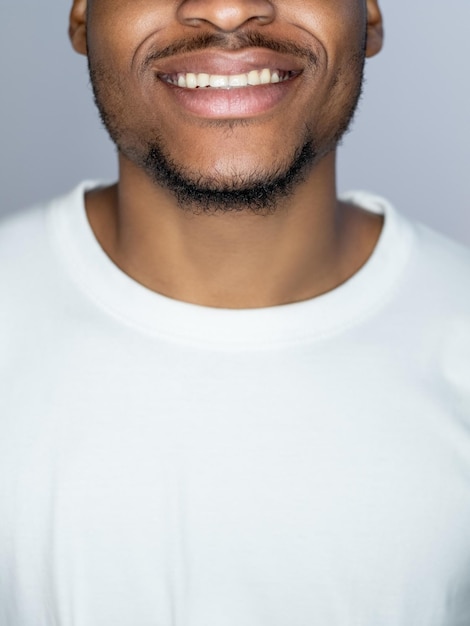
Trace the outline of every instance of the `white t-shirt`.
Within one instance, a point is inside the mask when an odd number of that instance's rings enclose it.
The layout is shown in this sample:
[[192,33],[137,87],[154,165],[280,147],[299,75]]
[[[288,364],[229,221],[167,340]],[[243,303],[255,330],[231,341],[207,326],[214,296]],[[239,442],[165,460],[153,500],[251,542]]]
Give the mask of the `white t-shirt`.
[[85,183],[68,196],[6,220],[0,229],[0,626],[470,626],[470,254],[464,248],[400,216],[386,201],[361,193],[353,195],[355,202],[373,211],[385,212],[385,227],[372,257],[352,279],[326,295],[302,303],[255,310],[224,310],[182,303],[149,291],[121,272],[101,250],[87,221],[83,199]]

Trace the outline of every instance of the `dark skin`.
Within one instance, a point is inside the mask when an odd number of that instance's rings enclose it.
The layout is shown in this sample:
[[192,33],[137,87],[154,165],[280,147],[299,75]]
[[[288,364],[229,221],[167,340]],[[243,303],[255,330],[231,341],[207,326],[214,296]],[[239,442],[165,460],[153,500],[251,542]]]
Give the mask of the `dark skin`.
[[[74,49],[89,56],[99,71],[100,97],[109,114],[119,150],[120,177],[117,185],[87,194],[86,211],[96,237],[110,258],[127,274],[150,289],[176,299],[201,305],[228,308],[257,308],[302,301],[330,291],[349,279],[369,258],[381,233],[382,218],[336,199],[336,133],[354,99],[360,80],[357,58],[367,37],[366,57],[378,54],[383,40],[381,15],[376,0],[158,0],[75,0],[71,13],[70,34]],[[292,41],[313,52],[319,61],[313,70],[302,57],[291,61],[296,70],[301,70],[284,98],[270,109],[244,115],[222,115],[216,119],[188,113],[173,100],[171,90],[143,68],[143,59],[151,46],[166,47],[179,40],[206,33],[232,34],[245,29],[262,32],[273,40]],[[208,179],[216,173],[220,185],[247,176],[255,170],[268,173],[296,153],[307,128],[318,146],[318,157],[288,197],[281,199],[272,215],[264,216],[247,211],[197,215],[183,210],[170,190],[154,181],[139,161],[147,137],[157,135],[174,162],[196,179]],[[153,69],[183,68],[187,72],[188,55],[177,55]]]

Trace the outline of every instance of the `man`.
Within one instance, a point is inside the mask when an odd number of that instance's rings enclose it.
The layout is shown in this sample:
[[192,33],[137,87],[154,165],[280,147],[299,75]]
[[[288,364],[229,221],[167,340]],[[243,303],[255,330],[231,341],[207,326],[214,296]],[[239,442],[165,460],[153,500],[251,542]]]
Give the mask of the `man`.
[[336,198],[335,151],[352,118],[361,92],[364,60],[378,53],[382,44],[381,15],[376,0],[74,0],[69,33],[75,50],[87,55],[96,104],[119,153],[119,182],[111,187],[85,182],[68,196],[5,221],[0,230],[2,308],[0,312],[0,624],[10,626],[466,626],[470,625],[470,255],[466,250],[400,215],[384,200],[362,193]]

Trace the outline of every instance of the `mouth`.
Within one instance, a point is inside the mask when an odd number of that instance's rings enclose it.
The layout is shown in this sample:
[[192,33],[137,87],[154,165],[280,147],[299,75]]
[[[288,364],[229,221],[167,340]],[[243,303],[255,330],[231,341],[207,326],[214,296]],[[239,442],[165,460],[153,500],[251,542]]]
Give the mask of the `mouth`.
[[159,77],[165,83],[184,89],[222,89],[227,90],[283,83],[292,79],[299,75],[299,71],[264,68],[260,70],[255,69],[245,73],[233,74],[212,74],[200,72],[180,72],[169,74],[160,74]]
[[294,57],[264,49],[249,49],[233,52],[211,49],[170,58],[160,62],[153,67],[154,78],[165,88],[165,98],[169,98],[175,111],[183,109],[185,113],[185,120],[189,119],[187,114],[206,119],[244,119],[262,116],[283,103],[285,107],[294,97],[305,67]]

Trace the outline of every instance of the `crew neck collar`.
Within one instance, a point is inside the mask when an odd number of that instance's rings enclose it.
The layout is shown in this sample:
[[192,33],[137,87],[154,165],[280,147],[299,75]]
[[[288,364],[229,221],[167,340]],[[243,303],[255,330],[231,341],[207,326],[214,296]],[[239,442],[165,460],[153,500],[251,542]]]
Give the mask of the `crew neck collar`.
[[362,268],[342,285],[323,295],[298,303],[255,309],[222,309],[197,305],[175,300],[152,291],[133,280],[113,263],[98,243],[87,218],[84,196],[87,191],[98,186],[96,182],[87,181],[82,183],[68,195],[53,202],[49,208],[49,219],[57,250],[80,289],[104,311],[140,332],[178,342],[201,344],[211,348],[258,349],[315,341],[340,332],[359,323],[372,314],[385,302],[402,273],[411,250],[412,230],[408,222],[383,198],[364,192],[351,192],[341,197],[367,210],[384,215],[384,225],[378,242],[371,256]]

